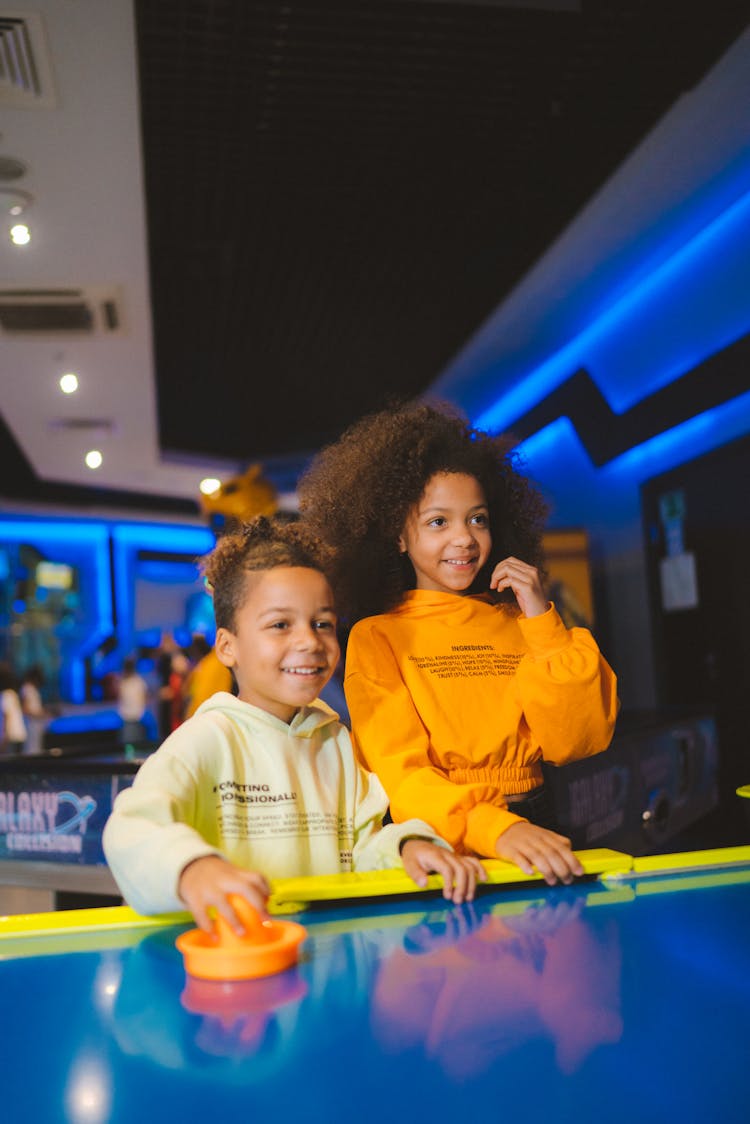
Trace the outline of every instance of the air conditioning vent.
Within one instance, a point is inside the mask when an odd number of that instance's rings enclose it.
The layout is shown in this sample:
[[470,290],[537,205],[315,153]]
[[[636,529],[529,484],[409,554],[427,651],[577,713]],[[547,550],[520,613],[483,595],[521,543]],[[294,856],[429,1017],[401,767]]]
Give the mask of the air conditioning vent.
[[53,304],[35,303],[13,303],[9,301],[2,304],[0,311],[0,325],[4,332],[12,333],[29,332],[91,332],[93,325],[91,313],[87,306],[80,302],[61,302]]
[[36,108],[57,108],[57,101],[52,76],[52,69],[43,21],[40,14],[6,11],[0,13],[0,108],[11,107]]
[[84,289],[50,288],[40,289],[16,288],[0,290],[0,335],[70,335],[109,335],[122,333],[121,301],[117,287],[89,286]]

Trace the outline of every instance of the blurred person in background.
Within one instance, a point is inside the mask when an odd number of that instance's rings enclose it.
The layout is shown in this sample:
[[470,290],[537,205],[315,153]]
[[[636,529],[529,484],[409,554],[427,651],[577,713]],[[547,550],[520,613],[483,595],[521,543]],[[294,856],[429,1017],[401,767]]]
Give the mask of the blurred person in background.
[[157,716],[158,736],[160,741],[165,739],[173,729],[173,709],[174,693],[171,679],[172,673],[172,662],[174,654],[179,651],[178,647],[173,637],[168,633],[162,633],[160,645],[155,657],[155,665],[159,683]]
[[27,739],[27,729],[24,718],[18,687],[18,680],[10,664],[2,662],[0,669],[0,752],[14,754],[23,753]]
[[44,682],[44,676],[40,665],[32,665],[22,676],[19,691],[19,695],[27,731],[27,738],[24,752],[28,754],[37,754],[42,752],[43,746],[43,737],[48,721],[51,716],[44,704],[42,694],[42,689]]
[[230,669],[220,662],[214,648],[202,634],[197,634],[193,637],[190,652],[194,665],[188,674],[183,687],[184,711],[184,718],[189,718],[202,703],[219,691],[234,693],[234,680]]
[[146,681],[137,670],[136,660],[132,657],[124,659],[122,674],[119,681],[117,709],[123,723],[121,738],[124,743],[140,742],[145,736],[145,729],[143,721],[148,705],[148,686]]

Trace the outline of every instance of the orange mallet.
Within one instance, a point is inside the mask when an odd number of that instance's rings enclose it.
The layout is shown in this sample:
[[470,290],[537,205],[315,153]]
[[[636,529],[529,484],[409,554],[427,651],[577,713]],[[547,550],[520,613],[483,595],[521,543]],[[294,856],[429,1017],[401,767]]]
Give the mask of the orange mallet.
[[306,929],[297,923],[277,920],[262,921],[256,910],[242,896],[231,894],[228,899],[246,931],[242,936],[237,935],[221,914],[216,915],[212,934],[196,928],[177,936],[176,945],[183,955],[186,973],[201,979],[220,980],[241,980],[268,976],[282,972],[297,962],[299,946],[307,935]]

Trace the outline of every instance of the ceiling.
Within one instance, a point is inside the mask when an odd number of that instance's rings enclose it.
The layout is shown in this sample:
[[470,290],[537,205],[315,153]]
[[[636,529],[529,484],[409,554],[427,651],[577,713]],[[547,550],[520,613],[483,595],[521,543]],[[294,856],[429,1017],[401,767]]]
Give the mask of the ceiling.
[[[613,0],[609,3],[396,0],[258,1],[248,0],[39,0],[28,5],[14,1],[11,13],[32,21],[33,46],[48,65],[46,84],[22,105],[17,90],[0,87],[0,156],[21,160],[26,173],[0,185],[34,195],[24,217],[33,232],[28,247],[2,245],[2,289],[79,288],[97,313],[89,329],[0,333],[3,425],[0,429],[0,494],[10,501],[95,502],[187,513],[196,509],[199,477],[235,473],[257,461],[282,493],[291,492],[308,456],[355,418],[398,395],[426,392],[481,326],[675,102],[701,80],[748,25],[750,4],[720,0],[709,8],[650,0]],[[65,399],[55,387],[64,368],[79,371],[79,393]],[[83,464],[83,453],[95,444],[105,457],[95,477]],[[96,319],[103,307],[115,311],[116,325]]]

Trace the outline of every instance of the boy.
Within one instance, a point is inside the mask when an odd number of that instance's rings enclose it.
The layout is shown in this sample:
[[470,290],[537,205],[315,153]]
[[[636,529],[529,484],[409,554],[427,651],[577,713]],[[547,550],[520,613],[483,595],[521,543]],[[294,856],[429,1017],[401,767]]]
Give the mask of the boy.
[[226,897],[234,892],[242,896],[264,916],[270,878],[402,866],[417,885],[425,885],[428,871],[442,875],[446,900],[472,900],[476,882],[487,877],[478,859],[457,855],[421,820],[381,826],[388,801],[379,780],[355,763],[347,729],[317,697],[336,667],[339,655],[333,597],[315,544],[298,524],[275,525],[260,516],[237,533],[223,537],[204,563],[204,574],[213,591],[217,632],[215,649],[221,662],[234,672],[239,697],[220,692],[202,705],[141,767],[132,787],[119,794],[103,836],[105,855],[126,901],[143,914],[189,908],[200,928],[211,930],[210,909],[216,909],[239,933],[243,930]]

